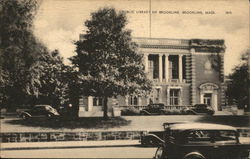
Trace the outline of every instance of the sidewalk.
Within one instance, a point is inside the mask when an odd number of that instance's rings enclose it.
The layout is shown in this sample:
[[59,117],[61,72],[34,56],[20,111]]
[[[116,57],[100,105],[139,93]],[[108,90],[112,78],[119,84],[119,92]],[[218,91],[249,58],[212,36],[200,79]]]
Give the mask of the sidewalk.
[[[33,142],[13,143],[1,143],[1,147],[0,150],[18,150],[37,149],[57,149],[76,148],[89,148],[108,147],[122,147],[139,146],[140,144],[139,140],[108,140],[104,141],[74,141],[54,142]],[[250,138],[246,137],[240,137],[240,142],[243,144],[250,144]]]
[[136,146],[140,145],[140,144],[139,140],[108,140],[104,141],[73,141],[53,142],[32,142],[12,143],[0,143],[1,145],[0,149],[3,150],[15,150],[34,149],[53,149],[72,148],[87,148],[106,147],[123,147]]

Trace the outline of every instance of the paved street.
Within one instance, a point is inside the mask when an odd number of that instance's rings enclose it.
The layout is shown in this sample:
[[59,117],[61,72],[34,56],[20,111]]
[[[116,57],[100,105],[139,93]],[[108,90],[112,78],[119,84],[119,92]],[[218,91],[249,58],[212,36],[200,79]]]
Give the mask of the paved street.
[[69,148],[63,149],[46,149],[26,150],[5,150],[1,152],[1,157],[8,158],[153,158],[156,148],[146,147],[138,147],[134,146],[132,147],[112,147],[90,148],[73,148],[67,149]]

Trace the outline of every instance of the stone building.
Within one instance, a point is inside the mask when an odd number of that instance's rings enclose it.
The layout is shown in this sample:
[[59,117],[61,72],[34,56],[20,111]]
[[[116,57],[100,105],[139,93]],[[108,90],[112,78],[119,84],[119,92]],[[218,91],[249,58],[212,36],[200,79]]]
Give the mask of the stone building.
[[[225,105],[224,82],[224,57],[225,49],[224,40],[186,39],[149,38],[136,38],[132,39],[139,45],[139,54],[143,54],[144,58],[143,61],[148,78],[153,81],[153,89],[151,93],[148,97],[129,96],[123,97],[118,97],[115,99],[109,99],[108,105],[110,106],[114,105],[125,106],[144,106],[150,103],[163,103],[167,106],[174,107],[187,106],[202,103],[210,105],[217,111],[221,110],[221,106]],[[80,110],[85,111],[102,111],[101,99],[97,97],[86,97],[80,100]]]

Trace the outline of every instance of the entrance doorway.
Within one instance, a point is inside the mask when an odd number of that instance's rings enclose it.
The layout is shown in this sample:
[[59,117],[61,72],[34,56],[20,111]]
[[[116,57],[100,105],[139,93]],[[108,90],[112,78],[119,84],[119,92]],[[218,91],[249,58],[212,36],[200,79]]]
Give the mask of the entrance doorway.
[[209,106],[213,105],[211,104],[212,102],[212,93],[205,93],[203,97],[203,103],[208,105]]

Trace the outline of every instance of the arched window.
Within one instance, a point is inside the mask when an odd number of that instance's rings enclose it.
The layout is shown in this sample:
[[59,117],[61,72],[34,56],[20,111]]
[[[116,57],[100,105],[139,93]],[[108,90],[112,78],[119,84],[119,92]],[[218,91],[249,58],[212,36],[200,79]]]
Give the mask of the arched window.
[[102,98],[100,97],[94,97],[93,100],[93,106],[102,106]]
[[138,97],[134,96],[129,96],[128,100],[128,104],[131,105],[138,105]]

